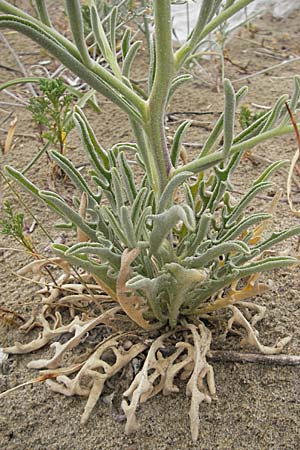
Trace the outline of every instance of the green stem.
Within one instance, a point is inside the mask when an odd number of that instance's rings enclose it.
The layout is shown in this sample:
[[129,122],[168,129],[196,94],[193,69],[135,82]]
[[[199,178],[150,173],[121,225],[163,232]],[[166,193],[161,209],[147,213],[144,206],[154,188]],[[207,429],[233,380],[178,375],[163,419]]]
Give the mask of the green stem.
[[[294,129],[293,125],[287,125],[287,126],[275,128],[275,129],[267,131],[247,140],[248,141],[242,142],[241,142],[232,146],[230,152],[232,154],[243,151],[248,150],[261,143],[267,140],[283,135],[293,133]],[[297,126],[300,132],[300,123],[298,123]]]
[[[279,127],[273,130],[270,130],[259,135],[249,139],[246,141],[233,145],[230,150],[230,154],[234,154],[248,150],[265,141],[283,135],[292,133],[294,129],[293,125],[287,125],[289,126]],[[224,159],[224,154],[222,150],[218,151],[199,158],[187,164],[176,169],[172,174],[174,176],[185,171],[189,171],[197,173],[215,165]],[[300,123],[296,125],[300,131]]]
[[169,174],[172,167],[168,150],[164,126],[165,113],[170,86],[175,74],[174,65],[174,58],[172,44],[171,0],[155,0],[154,5],[155,39],[156,51],[156,63],[154,81],[147,104],[148,110],[146,130],[155,161],[155,169],[157,181],[154,190],[159,197],[167,183]]
[[28,171],[30,170],[30,169],[42,155],[46,152],[50,145],[50,141],[48,141],[37,154],[25,167],[22,171],[22,174],[24,174]]
[[174,176],[178,174],[186,171],[195,173],[199,173],[199,172],[207,169],[214,166],[223,160],[224,158],[223,152],[219,151],[213,153],[197,159],[189,163],[174,170],[172,174]]

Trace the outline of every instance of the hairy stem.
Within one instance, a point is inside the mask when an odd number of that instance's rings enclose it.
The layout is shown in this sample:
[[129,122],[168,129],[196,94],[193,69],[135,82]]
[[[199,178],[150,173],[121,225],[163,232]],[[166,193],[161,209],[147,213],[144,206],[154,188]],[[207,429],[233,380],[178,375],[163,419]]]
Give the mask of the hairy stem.
[[[292,125],[287,125],[282,127],[278,127],[272,130],[267,131],[251,138],[243,142],[236,144],[232,145],[230,150],[230,154],[233,154],[246,151],[267,140],[290,133],[294,130]],[[204,156],[176,169],[173,173],[173,176],[177,174],[182,172],[189,171],[196,173],[211,167],[223,159],[223,153],[221,150],[205,156]],[[297,125],[300,131],[300,123]]]
[[160,195],[167,183],[169,174],[171,169],[171,163],[168,151],[164,126],[165,111],[167,104],[169,90],[175,73],[174,66],[174,58],[172,44],[171,0],[158,0],[154,2],[155,34],[156,58],[156,63],[154,81],[147,104],[148,110],[147,125],[146,127],[147,133],[155,161],[155,170],[157,177],[155,189],[156,193]]

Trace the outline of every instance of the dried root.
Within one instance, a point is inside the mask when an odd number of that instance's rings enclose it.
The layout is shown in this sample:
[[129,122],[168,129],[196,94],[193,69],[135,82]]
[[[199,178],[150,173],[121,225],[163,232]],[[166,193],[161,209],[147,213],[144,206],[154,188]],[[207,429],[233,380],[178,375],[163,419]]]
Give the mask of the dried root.
[[[148,352],[143,368],[136,376],[131,385],[124,395],[129,400],[123,399],[122,406],[127,419],[125,430],[127,434],[138,430],[138,423],[136,417],[136,412],[139,405],[160,392],[166,395],[173,392],[177,392],[178,388],[174,383],[175,376],[181,373],[181,378],[185,379],[189,377],[186,390],[186,394],[191,397],[190,420],[193,441],[198,440],[199,422],[199,406],[202,401],[211,402],[211,397],[216,393],[215,388],[213,370],[206,360],[206,356],[210,347],[211,333],[201,322],[197,328],[194,324],[187,325],[187,329],[191,330],[191,334],[185,342],[177,342],[174,353],[169,356],[164,356],[162,350],[164,347],[164,342],[169,337],[171,333],[164,334],[155,340],[152,344]],[[207,387],[204,382],[205,378],[207,378]],[[193,343],[188,342],[192,336]]]
[[84,335],[101,323],[107,324],[109,317],[121,309],[118,307],[114,308],[93,319],[83,321],[77,316],[67,325],[63,325],[62,321],[62,317],[60,313],[56,311],[52,329],[51,326],[51,322],[47,320],[46,316],[47,312],[47,307],[44,306],[37,318],[39,322],[35,323],[42,326],[43,330],[38,338],[26,344],[22,344],[18,342],[13,346],[4,348],[4,351],[8,353],[19,354],[30,353],[43,347],[53,339],[67,333],[74,333],[74,336],[72,337],[63,345],[58,342],[54,342],[51,346],[55,349],[55,355],[49,360],[39,360],[29,363],[28,367],[40,369],[41,368],[54,368],[58,367],[63,354],[66,350],[76,347]]
[[[198,439],[199,427],[199,406],[202,401],[211,402],[211,396],[215,397],[216,393],[213,370],[212,366],[207,363],[206,356],[209,351],[211,342],[211,332],[205,327],[203,323],[199,323],[199,328],[200,334],[194,325],[189,325],[187,326],[192,332],[194,343],[193,356],[194,366],[192,374],[186,388],[187,395],[191,396],[191,405],[189,414],[191,427],[192,438],[195,443]],[[206,392],[206,388],[204,382],[206,376],[209,393]]]
[[[233,312],[232,317],[229,319],[226,331],[226,334],[231,330],[234,323],[240,325],[246,332],[246,336],[241,340],[240,344],[243,346],[248,345],[253,346],[258,349],[261,353],[269,355],[276,354],[280,353],[285,345],[291,340],[291,335],[279,340],[274,346],[266,346],[261,344],[258,339],[258,331],[254,329],[254,324],[264,316],[265,311],[262,308],[259,315],[255,317],[251,324],[242,313],[236,306],[229,306],[228,308]],[[258,306],[250,303],[246,303],[247,308],[251,307],[255,309],[255,310],[259,310]],[[246,306],[243,302],[241,306]]]
[[[98,349],[90,356],[82,366],[77,375],[72,379],[65,375],[61,375],[57,377],[57,382],[47,379],[47,383],[52,390],[63,394],[69,396],[75,395],[88,396],[88,400],[86,404],[81,420],[82,425],[86,423],[97,401],[101,395],[106,380],[110,378],[118,372],[130,362],[134,358],[146,348],[145,344],[139,343],[132,345],[127,351],[122,347],[119,341],[120,337],[112,337],[100,345]],[[112,361],[109,361],[108,355],[109,350],[113,354]],[[91,384],[86,384],[87,379],[91,380]]]

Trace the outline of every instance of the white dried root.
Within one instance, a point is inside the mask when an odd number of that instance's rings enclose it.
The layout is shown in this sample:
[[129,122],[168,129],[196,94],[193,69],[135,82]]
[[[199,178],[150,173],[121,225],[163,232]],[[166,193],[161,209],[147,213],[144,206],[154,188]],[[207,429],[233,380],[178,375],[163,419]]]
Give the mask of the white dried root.
[[127,418],[125,429],[126,434],[129,434],[138,430],[139,426],[136,417],[136,411],[143,395],[151,395],[154,388],[153,384],[150,381],[148,375],[148,371],[156,368],[157,366],[156,352],[163,346],[163,340],[170,335],[168,334],[164,334],[155,340],[152,344],[149,350],[145,361],[142,370],[138,372],[130,386],[124,393],[123,396],[129,398],[130,404],[124,399],[121,404],[121,406]]
[[[118,372],[140,353],[145,350],[147,346],[142,343],[133,344],[127,351],[123,349],[119,342],[122,335],[109,338],[103,343],[97,349],[87,360],[82,366],[76,376],[72,379],[65,375],[57,376],[57,382],[48,379],[46,383],[53,391],[61,393],[68,396],[76,395],[87,396],[88,398],[81,420],[82,425],[87,422],[93,409],[102,393],[106,380],[110,378]],[[109,350],[113,353],[113,361],[109,361],[107,355]],[[87,377],[92,382],[86,383]]]
[[51,326],[51,322],[46,318],[48,306],[43,306],[41,313],[37,317],[38,323],[42,326],[43,330],[39,337],[28,343],[22,344],[16,341],[15,346],[7,347],[3,350],[8,353],[21,354],[32,352],[45,346],[51,340],[66,333],[74,333],[74,336],[71,338],[63,345],[58,342],[54,342],[51,346],[55,349],[55,355],[49,360],[39,360],[33,361],[28,364],[28,368],[54,368],[58,367],[63,354],[68,349],[73,348],[78,345],[82,337],[89,331],[94,328],[100,323],[106,323],[109,318],[116,312],[120,310],[119,306],[109,310],[98,317],[83,321],[77,315],[68,325],[63,325],[61,315],[59,312],[55,312],[55,319]]
[[[212,366],[207,363],[206,356],[210,349],[211,339],[211,332],[201,321],[199,324],[199,332],[195,325],[191,324],[187,325],[187,328],[191,330],[194,343],[194,366],[192,374],[186,388],[186,392],[187,396],[191,396],[191,404],[189,413],[192,438],[193,442],[197,442],[199,431],[199,407],[202,401],[211,402],[211,397],[216,396],[216,391],[214,379],[214,374]],[[205,376],[206,377],[209,394],[206,391],[206,387],[204,383]]]
[[[241,302],[238,302],[238,307],[243,310],[243,314],[247,320],[251,323],[252,327],[253,327],[265,317],[267,311],[267,307],[250,302],[239,301]],[[254,315],[251,314],[251,312],[254,312]]]
[[[239,309],[235,306],[229,306],[228,308],[232,311],[233,315],[229,320],[227,325],[226,334],[231,330],[234,323],[236,323],[242,327],[246,332],[246,336],[242,339],[240,343],[242,346],[246,345],[250,345],[255,347],[262,353],[267,355],[271,355],[280,353],[285,345],[291,340],[291,336],[288,336],[279,340],[274,346],[266,346],[261,344],[258,339],[258,331],[254,327],[245,317]],[[246,303],[248,308],[249,308],[251,304]],[[260,315],[264,315],[263,311]],[[254,323],[258,322],[255,319]]]
[[[190,418],[192,437],[195,442],[198,438],[199,420],[199,405],[204,400],[210,402],[211,396],[215,396],[215,388],[213,370],[206,360],[206,355],[209,350],[211,341],[211,333],[201,322],[198,329],[195,325],[187,325],[187,329],[191,330],[193,343],[185,342],[176,343],[176,351],[169,356],[164,357],[160,349],[164,348],[164,342],[172,333],[167,333],[159,337],[152,343],[142,369],[136,376],[127,391],[123,395],[129,399],[124,399],[121,406],[125,413],[127,421],[124,431],[128,434],[136,431],[139,427],[136,416],[138,405],[162,391],[165,396],[172,392],[178,392],[178,388],[174,383],[174,379],[176,375],[183,371],[183,378],[190,376],[186,391],[187,396],[191,396]],[[203,381],[207,376],[208,393]]]

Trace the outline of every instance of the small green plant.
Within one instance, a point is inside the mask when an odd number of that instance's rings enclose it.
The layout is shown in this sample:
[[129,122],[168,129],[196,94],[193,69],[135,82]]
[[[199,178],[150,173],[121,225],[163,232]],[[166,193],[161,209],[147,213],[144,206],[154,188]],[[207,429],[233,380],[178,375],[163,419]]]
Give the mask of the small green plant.
[[[60,218],[59,228],[75,229],[78,241],[73,245],[52,244],[55,257],[50,261],[62,270],[62,276],[45,290],[40,315],[34,319],[43,329],[39,338],[27,344],[17,344],[5,350],[12,353],[25,353],[39,349],[63,334],[68,334],[64,344],[55,345],[53,357],[30,362],[29,367],[50,370],[52,379],[47,381],[51,389],[66,395],[80,395],[88,398],[82,418],[83,424],[87,421],[103,391],[106,380],[114,376],[135,357],[142,355],[143,365],[124,394],[122,405],[126,418],[126,433],[137,431],[136,413],[139,405],[160,392],[166,394],[178,391],[176,376],[187,381],[187,395],[191,397],[190,415],[192,438],[197,441],[199,429],[199,406],[202,401],[210,402],[215,394],[213,367],[206,360],[212,338],[211,321],[224,321],[224,316],[218,313],[225,309],[230,315],[226,332],[235,324],[246,330],[243,341],[268,354],[279,353],[291,337],[282,339],[274,346],[263,346],[258,340],[254,325],[265,313],[264,309],[246,300],[263,292],[268,287],[257,279],[262,272],[296,264],[298,259],[287,256],[270,256],[269,251],[274,245],[300,233],[300,226],[265,236],[263,230],[272,217],[269,212],[248,210],[254,197],[272,186],[271,177],[286,161],[274,162],[254,181],[238,201],[232,197],[234,172],[244,152],[267,139],[293,132],[284,106],[289,97],[283,95],[273,107],[239,133],[235,133],[236,108],[247,93],[246,86],[235,92],[229,80],[224,79],[224,110],[197,156],[192,161],[181,163],[179,156],[183,139],[191,123],[187,121],[179,126],[169,147],[165,127],[166,110],[175,91],[192,77],[183,71],[184,65],[210,33],[253,0],[229,0],[220,12],[220,0],[204,0],[194,29],[181,47],[174,52],[172,40],[171,0],[156,0],[152,2],[155,31],[151,38],[148,86],[144,92],[137,91],[131,81],[131,67],[142,42],[132,40],[129,29],[125,31],[121,44],[121,58],[116,49],[116,21],[118,7],[110,17],[107,36],[93,0],[88,1],[93,36],[106,63],[105,67],[90,56],[85,40],[80,0],[65,0],[73,41],[67,39],[50,25],[45,2],[36,2],[43,7],[38,21],[4,0],[0,0],[0,26],[18,30],[43,46],[93,89],[105,96],[127,114],[136,142],[119,142],[106,149],[102,147],[81,108],[75,106],[73,118],[91,165],[89,176],[84,177],[67,157],[58,151],[51,152],[52,159],[71,179],[78,190],[71,203],[53,191],[41,190],[20,172],[12,167],[6,167],[6,174],[53,210]],[[87,332],[103,324],[111,328],[112,335],[105,339],[99,335],[99,344],[78,364],[67,365],[63,356],[78,345]],[[49,262],[48,258],[23,268],[23,272],[33,272],[36,277]],[[296,76],[294,92],[289,102],[291,111],[295,111],[300,95],[300,78]],[[100,303],[102,314],[81,315],[82,309],[97,311]],[[66,325],[62,318],[68,310],[71,321]],[[138,177],[134,169],[137,163],[144,176]]]
[[39,83],[39,88],[41,92],[41,96],[31,97],[29,100],[29,106],[26,108],[32,113],[32,117],[35,123],[42,127],[42,138],[46,140],[58,148],[61,154],[65,153],[66,143],[67,137],[70,131],[73,129],[74,125],[71,115],[72,111],[73,95],[67,92],[67,87],[61,79],[41,79]]
[[240,125],[242,129],[245,129],[252,125],[255,122],[266,113],[262,112],[253,112],[246,106],[241,106],[239,120]]
[[14,213],[11,203],[8,199],[4,203],[3,217],[0,221],[0,233],[7,237],[11,237],[21,245],[25,247],[32,255],[35,251],[33,244],[30,237],[25,234],[24,217],[23,213]]

